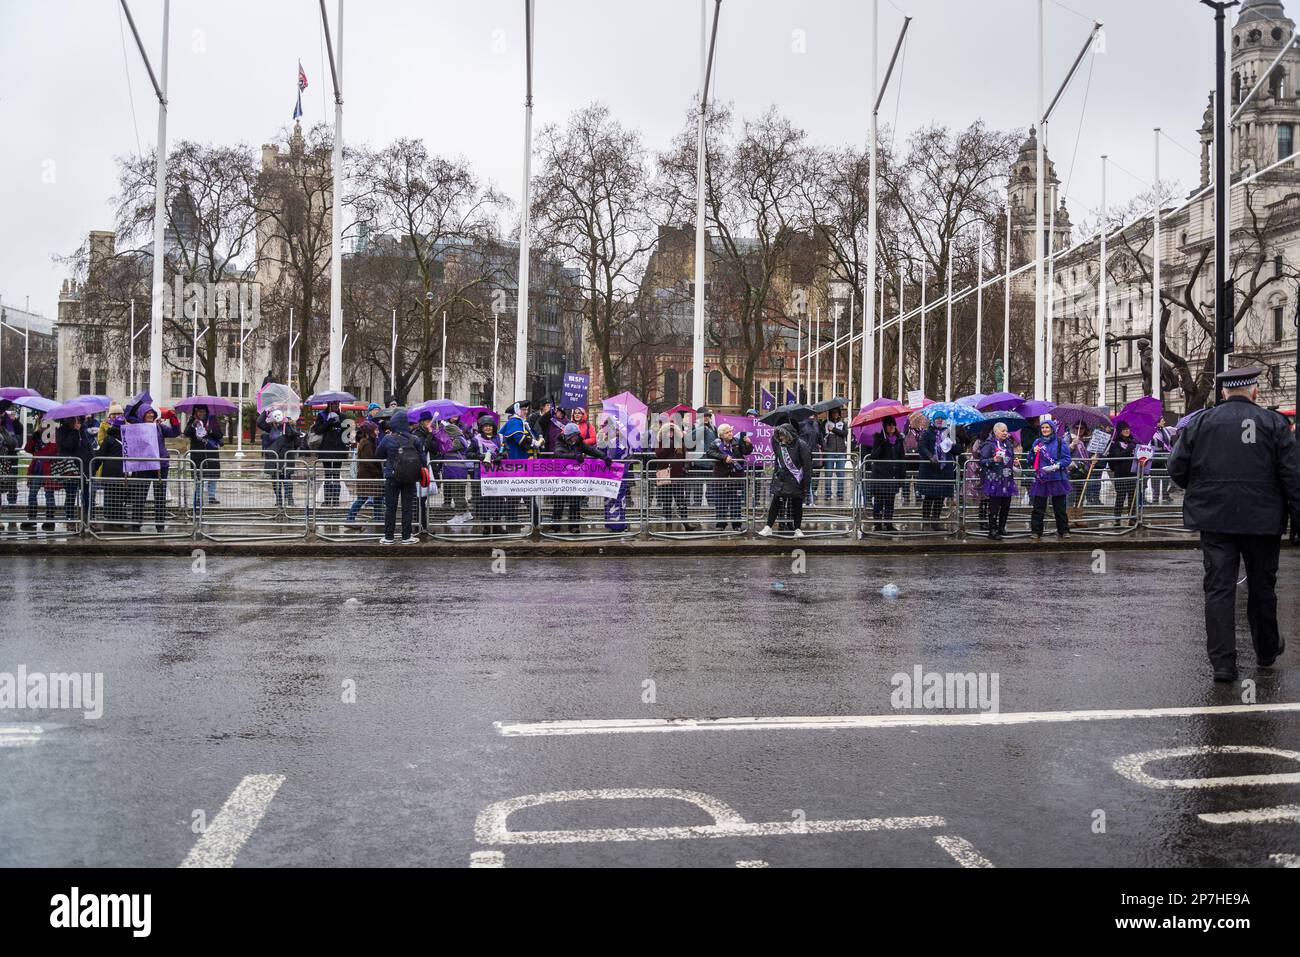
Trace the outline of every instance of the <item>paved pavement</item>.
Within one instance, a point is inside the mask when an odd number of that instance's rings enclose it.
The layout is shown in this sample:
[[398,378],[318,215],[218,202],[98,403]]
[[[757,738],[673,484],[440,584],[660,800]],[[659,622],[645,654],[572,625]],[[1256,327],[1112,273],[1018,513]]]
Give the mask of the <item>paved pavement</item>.
[[[502,576],[488,557],[423,561],[210,556],[201,569],[188,556],[125,558],[0,557],[0,674],[103,673],[102,718],[54,709],[0,710],[0,865],[534,865],[1280,866],[1300,863],[1300,552],[1284,553],[1280,611],[1292,644],[1279,669],[1257,670],[1240,609],[1242,686],[1213,685],[1204,659],[1199,600],[1199,557],[1193,552],[866,556],[822,555],[810,544],[803,559],[769,557],[506,558]],[[895,675],[917,675],[932,692],[931,674],[970,674],[975,701],[912,694]]]

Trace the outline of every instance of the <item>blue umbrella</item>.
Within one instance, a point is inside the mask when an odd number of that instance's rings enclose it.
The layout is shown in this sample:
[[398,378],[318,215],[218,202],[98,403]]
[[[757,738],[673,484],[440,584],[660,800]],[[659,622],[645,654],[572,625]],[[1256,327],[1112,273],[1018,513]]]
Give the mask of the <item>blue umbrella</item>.
[[983,435],[991,433],[993,426],[1000,422],[1006,425],[1009,430],[1014,432],[1024,428],[1027,424],[1027,420],[1016,412],[1008,411],[982,413],[983,421],[970,427],[971,431],[979,435]]
[[947,422],[960,426],[971,425],[984,421],[981,413],[973,407],[952,402],[937,402],[920,410],[922,415],[931,423],[937,418],[943,417]]

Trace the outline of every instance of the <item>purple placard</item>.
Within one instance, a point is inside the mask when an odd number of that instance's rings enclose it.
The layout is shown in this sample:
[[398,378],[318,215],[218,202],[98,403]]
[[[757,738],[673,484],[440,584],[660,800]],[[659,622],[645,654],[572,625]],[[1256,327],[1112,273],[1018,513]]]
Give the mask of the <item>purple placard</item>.
[[754,453],[747,457],[747,464],[753,465],[760,461],[770,461],[773,457],[772,443],[773,427],[762,423],[750,416],[721,414],[714,417],[716,425],[730,424],[737,433],[742,432],[748,433],[754,447]]
[[[156,424],[146,423],[138,424],[123,424],[120,428],[121,439],[123,447],[123,457],[128,460],[123,463],[123,474],[128,475],[140,472],[159,470],[162,464],[157,458],[160,454],[158,428]],[[150,459],[146,461],[130,461],[130,459]]]
[[484,462],[480,470],[481,494],[489,497],[544,495],[600,496],[608,499],[617,498],[623,482],[626,463],[620,462],[607,463],[600,460],[587,458],[580,461],[568,459],[524,459]]
[[564,409],[586,408],[588,404],[589,386],[589,376],[581,373],[564,373],[560,407]]

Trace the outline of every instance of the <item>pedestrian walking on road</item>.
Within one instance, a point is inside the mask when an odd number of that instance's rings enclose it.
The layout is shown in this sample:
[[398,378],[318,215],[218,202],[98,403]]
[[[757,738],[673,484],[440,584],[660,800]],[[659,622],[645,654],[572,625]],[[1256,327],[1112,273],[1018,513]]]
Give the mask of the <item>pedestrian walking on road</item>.
[[1278,625],[1276,590],[1281,534],[1285,519],[1290,514],[1292,544],[1300,541],[1300,450],[1284,415],[1257,406],[1259,367],[1229,369],[1215,377],[1224,400],[1193,418],[1178,438],[1169,461],[1169,476],[1185,492],[1182,509],[1184,526],[1199,532],[1204,569],[1205,617],[1208,655],[1215,681],[1234,681],[1237,677],[1235,624],[1238,567],[1244,562],[1248,592],[1247,616],[1258,666],[1271,667],[1286,648]]

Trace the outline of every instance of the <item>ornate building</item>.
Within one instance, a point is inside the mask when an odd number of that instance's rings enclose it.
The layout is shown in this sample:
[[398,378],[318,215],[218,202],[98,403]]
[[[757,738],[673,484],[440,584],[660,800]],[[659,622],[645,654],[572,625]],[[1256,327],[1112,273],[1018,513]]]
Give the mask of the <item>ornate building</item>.
[[[1231,107],[1235,111],[1258,82],[1259,86],[1232,126],[1229,166],[1234,184],[1230,203],[1231,269],[1238,315],[1232,362],[1261,365],[1267,370],[1260,387],[1262,403],[1289,408],[1295,404],[1297,291],[1300,283],[1300,161],[1269,168],[1296,151],[1300,112],[1300,52],[1292,46],[1269,75],[1263,74],[1295,30],[1280,1],[1245,0],[1231,33]],[[1108,234],[1107,289],[1108,370],[1106,396],[1097,397],[1097,322],[1099,294],[1099,244],[1090,236],[1056,259],[1053,271],[1053,361],[1050,392],[1055,400],[1120,405],[1149,392],[1153,217],[1140,211],[1120,232]],[[1161,299],[1167,315],[1163,322],[1164,359],[1163,394],[1166,410],[1177,413],[1202,404],[1208,394],[1207,361],[1212,362],[1214,300],[1213,96],[1198,129],[1201,156],[1200,181],[1184,201],[1164,201],[1160,226]],[[1033,207],[1033,178],[1026,193],[1019,180],[1024,165],[1024,152],[1009,195],[1012,206]],[[1032,249],[1033,214],[1024,222],[1012,221],[1022,249]],[[1016,292],[1032,297],[1032,271]],[[1058,226],[1065,214],[1063,203],[1057,214]]]

